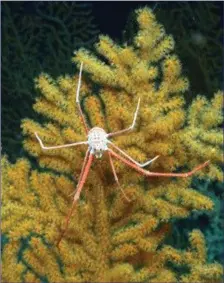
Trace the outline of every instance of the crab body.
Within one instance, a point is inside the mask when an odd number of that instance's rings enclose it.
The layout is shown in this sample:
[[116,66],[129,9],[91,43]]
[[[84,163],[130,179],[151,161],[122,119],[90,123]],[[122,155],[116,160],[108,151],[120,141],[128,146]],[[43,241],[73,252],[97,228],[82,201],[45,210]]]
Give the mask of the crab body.
[[88,134],[88,143],[90,151],[90,153],[94,154],[96,157],[97,158],[101,158],[104,151],[108,149],[107,145],[108,141],[107,138],[107,134],[102,128],[98,127],[95,127],[91,129]]

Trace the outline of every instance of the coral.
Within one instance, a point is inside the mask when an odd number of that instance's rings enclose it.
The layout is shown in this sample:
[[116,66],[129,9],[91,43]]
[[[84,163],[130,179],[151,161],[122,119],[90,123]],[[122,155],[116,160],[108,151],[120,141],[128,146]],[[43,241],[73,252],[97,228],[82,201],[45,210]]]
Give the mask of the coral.
[[[207,263],[205,241],[200,230],[193,230],[189,235],[190,248],[178,251],[169,245],[164,245],[164,240],[171,231],[171,220],[187,218],[194,211],[211,211],[214,205],[210,199],[191,187],[191,179],[145,178],[119,162],[115,162],[116,171],[121,185],[131,202],[127,202],[113,179],[107,156],[93,163],[88,178],[66,234],[61,242],[60,249],[56,249],[56,243],[61,234],[84,158],[86,146],[43,151],[35,137],[34,132],[38,133],[46,145],[56,145],[85,140],[86,136],[75,105],[75,90],[77,86],[77,77],[62,76],[55,80],[48,75],[42,73],[36,80],[36,86],[42,94],[36,101],[34,110],[45,117],[44,124],[25,119],[22,124],[23,132],[26,136],[23,147],[37,159],[44,172],[31,169],[29,162],[25,159],[18,160],[13,166],[4,158],[2,162],[3,174],[3,197],[2,231],[8,239],[3,248],[3,280],[13,282],[175,282],[220,282],[222,267],[217,263]],[[220,94],[217,94],[211,103],[199,97],[186,112],[184,108],[183,92],[188,89],[188,80],[181,75],[181,65],[177,57],[171,53],[174,47],[174,42],[171,36],[166,35],[163,27],[157,23],[154,15],[148,8],[137,10],[139,29],[133,46],[119,46],[103,35],[96,47],[101,60],[83,49],[77,52],[73,60],[77,62],[84,61],[84,70],[90,74],[88,81],[84,76],[81,91],[83,98],[82,103],[88,116],[89,125],[102,127],[108,132],[118,130],[130,126],[138,98],[142,98],[136,130],[125,136],[115,137],[114,142],[137,160],[142,161],[159,154],[161,158],[149,167],[151,171],[165,171],[186,170],[210,158],[212,165],[200,172],[196,176],[216,179],[220,179],[220,133],[217,128],[221,120]],[[196,111],[197,108],[217,112],[217,121],[213,115],[206,117]],[[93,96],[92,80],[99,85],[99,93]],[[207,135],[201,137],[201,132],[205,127]],[[195,150],[194,145],[200,137],[197,146],[200,150]],[[211,150],[204,150],[206,146],[211,147]]]
[[[204,97],[198,96],[186,112],[184,108],[184,102],[183,93],[188,89],[188,80],[181,75],[181,64],[177,57],[171,53],[174,47],[173,37],[165,35],[163,27],[156,23],[153,16],[148,16],[147,9],[140,12],[138,20],[140,29],[135,38],[135,46],[119,46],[106,36],[102,36],[96,47],[98,53],[104,56],[103,61],[98,59],[85,50],[78,51],[72,61],[82,61],[87,72],[91,73],[91,78],[102,85],[100,94],[106,106],[107,130],[112,131],[127,127],[131,124],[132,116],[129,109],[137,102],[139,96],[141,100],[139,130],[127,136],[118,137],[116,141],[119,146],[126,149],[135,158],[142,160],[159,154],[161,158],[155,164],[155,169],[162,168],[169,171],[188,164],[190,169],[202,160],[210,159],[212,164],[209,168],[208,176],[222,180],[222,173],[219,167],[222,161],[221,155],[222,137],[222,131],[219,127],[222,121],[222,92],[217,92],[210,104]],[[125,106],[127,110],[118,111],[118,105]]]
[[207,251],[208,251],[207,257],[209,262],[217,261],[222,262],[224,261],[224,253],[223,248],[224,236],[223,232],[224,228],[223,226],[224,222],[223,215],[223,202],[224,197],[223,190],[223,183],[209,180],[200,180],[196,178],[193,178],[192,187],[198,190],[197,191],[210,198],[214,202],[214,207],[212,211],[193,211],[191,215],[187,219],[173,220],[172,232],[166,240],[166,243],[170,244],[176,248],[181,249],[188,247],[188,235],[189,231],[196,228],[202,230],[204,234],[206,242]]
[[[211,98],[214,92],[218,89],[222,88],[222,72],[223,68],[222,59],[222,52],[223,48],[222,43],[223,34],[222,23],[222,19],[223,3],[219,2],[168,2],[163,1],[153,4],[155,13],[158,20],[166,27],[166,31],[174,36],[175,40],[175,53],[178,54],[183,65],[184,72],[190,81],[190,88],[185,98],[187,103],[190,103],[198,93],[202,93]],[[128,18],[123,35],[123,39],[131,43],[137,29],[134,13]]]
[[[164,238],[170,230],[169,221],[175,217],[187,217],[192,209],[200,210],[212,208],[212,203],[209,199],[194,191],[183,187],[182,181],[167,187],[168,191],[163,199],[158,197],[160,191],[164,191],[163,187],[158,187],[147,192],[138,184],[128,185],[126,192],[131,200],[131,204],[124,200],[114,187],[100,183],[93,174],[90,175],[91,181],[83,193],[83,198],[80,202],[65,238],[62,242],[59,251],[55,244],[60,234],[65,216],[71,201],[70,195],[74,189],[74,185],[72,181],[64,176],[57,176],[52,173],[39,173],[35,170],[30,170],[30,164],[22,158],[14,165],[10,165],[4,157],[2,161],[3,173],[3,185],[5,189],[3,195],[3,216],[2,230],[10,239],[5,243],[2,258],[3,262],[2,275],[3,281],[16,282],[81,282],[85,281],[98,282],[173,282],[178,279],[182,282],[213,282],[220,277],[222,270],[218,264],[206,264],[206,254],[204,240],[201,232],[194,230],[190,236],[191,249],[179,251],[167,245],[162,245]],[[178,275],[173,266],[188,268],[186,272]],[[178,193],[179,205],[176,198],[168,195]]]
[[[221,39],[223,36],[223,31],[221,23],[223,3],[213,2],[163,2],[156,2],[154,11],[158,20],[166,27],[166,31],[172,34],[175,39],[175,51],[183,64],[183,72],[188,78],[190,82],[190,88],[184,95],[186,104],[190,104],[191,100],[199,93],[211,98],[213,94],[217,89],[222,88],[222,49]],[[223,196],[219,192],[222,185],[222,176],[220,175],[221,182],[219,183],[208,180],[205,182],[196,180],[194,187],[201,192],[211,197],[215,204],[213,211],[208,213],[195,213],[186,219],[174,221],[173,232],[170,236],[170,242],[178,248],[188,245],[187,240],[189,231],[196,227],[201,227],[204,231],[208,248],[208,259],[212,261],[216,260],[224,262],[223,251],[222,247],[224,242],[223,225],[223,213],[220,209],[223,203]],[[134,12],[128,19],[124,34],[124,38],[128,43],[132,43],[137,27],[135,21]],[[210,108],[211,112],[204,109],[199,109],[198,117],[202,113],[206,110],[207,119],[211,119],[212,114],[214,122],[220,120],[220,112]],[[195,142],[193,146],[194,150],[201,138],[205,136],[207,129],[202,127],[201,130],[194,139]],[[210,135],[213,139],[217,138],[217,133]],[[224,138],[219,133],[219,140]],[[220,99],[219,104],[221,108],[222,103]],[[210,150],[207,146],[203,149]],[[201,97],[206,102],[205,98]]]
[[188,123],[182,136],[185,146],[191,149],[190,159],[191,159],[190,163],[194,160],[195,153],[199,154],[202,156],[207,156],[208,159],[213,160],[213,164],[210,165],[210,175],[211,179],[216,179],[222,182],[223,175],[219,165],[223,162],[222,154],[223,140],[223,136],[221,126],[223,120],[222,111],[222,105],[223,93],[220,91],[216,93],[210,103],[205,97],[199,96],[194,100],[192,104],[189,108],[188,119]]
[[49,72],[56,77],[62,74],[73,74],[75,68],[70,62],[70,58],[75,50],[81,47],[91,48],[96,39],[97,35],[99,31],[94,23],[94,19],[91,13],[91,4],[74,2],[47,2],[43,3],[40,1],[31,3],[21,2],[6,2],[2,3],[2,110],[3,114],[2,133],[3,152],[9,156],[10,160],[15,161],[17,157],[24,156],[25,152],[22,149],[22,138],[20,127],[22,117],[29,117],[36,120],[42,119],[31,109],[30,105],[34,103],[37,93],[33,86],[33,79],[38,76],[42,70]]

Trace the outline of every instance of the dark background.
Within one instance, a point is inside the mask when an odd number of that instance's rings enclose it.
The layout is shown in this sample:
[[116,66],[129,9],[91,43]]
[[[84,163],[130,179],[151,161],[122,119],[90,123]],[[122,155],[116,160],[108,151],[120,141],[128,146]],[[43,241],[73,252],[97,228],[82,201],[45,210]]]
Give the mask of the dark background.
[[[176,2],[177,1],[80,1],[92,5],[92,13],[95,18],[95,22],[98,26],[101,33],[110,35],[113,38],[121,38],[122,32],[125,28],[126,23],[129,15],[132,11],[141,7],[148,6],[152,8],[157,13],[160,9],[165,9],[168,13],[175,9],[180,5],[180,1]],[[24,13],[31,14],[35,14],[35,1],[19,1],[14,2],[12,1],[10,6],[14,8],[15,12],[19,7],[23,7]],[[219,11],[221,19],[220,22],[220,27],[223,27],[223,1],[205,1],[209,4],[215,5]],[[189,4],[192,8],[192,10],[197,9],[197,3],[202,2],[203,1],[182,1],[182,5]],[[194,21],[194,17],[189,17],[189,20]],[[51,1],[44,1],[46,4]],[[66,2],[65,0],[60,2]]]

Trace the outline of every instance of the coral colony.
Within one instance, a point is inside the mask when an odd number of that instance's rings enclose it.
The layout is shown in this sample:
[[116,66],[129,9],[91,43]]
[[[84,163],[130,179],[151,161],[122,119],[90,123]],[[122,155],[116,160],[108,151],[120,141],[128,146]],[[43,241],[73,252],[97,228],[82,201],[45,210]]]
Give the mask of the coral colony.
[[[189,172],[185,173],[166,173],[152,172],[145,170],[141,169],[157,159],[159,156],[153,158],[142,164],[139,163],[131,157],[118,147],[113,144],[108,138],[124,134],[133,130],[135,125],[140,103],[140,98],[138,101],[137,108],[134,114],[134,118],[131,126],[125,129],[107,134],[102,128],[94,127],[90,131],[85,121],[85,118],[82,111],[79,100],[79,95],[81,83],[81,76],[83,63],[81,63],[78,85],[77,89],[76,100],[83,124],[86,130],[88,137],[88,141],[79,142],[57,146],[52,146],[48,147],[44,146],[42,141],[35,131],[35,134],[41,146],[41,148],[45,150],[50,149],[56,149],[69,147],[76,146],[83,144],[89,145],[86,152],[81,172],[74,197],[72,208],[66,220],[66,225],[65,232],[67,229],[68,225],[74,206],[79,198],[84,184],[94,157],[101,158],[104,151],[108,151],[109,158],[115,181],[119,184],[112,158],[112,156],[120,160],[129,166],[135,169],[144,175],[152,177],[158,176],[167,177],[188,177],[192,175],[197,171],[208,165],[208,161],[200,165],[193,170]],[[126,159],[115,152],[110,148],[108,148],[108,144],[118,150]],[[59,245],[62,236],[57,244]],[[128,199],[125,195],[124,196]]]
[[[166,34],[164,29],[156,20],[154,15],[150,9],[144,8],[136,11],[138,30],[131,45],[117,45],[108,36],[101,36],[96,46],[96,50],[100,57],[83,49],[78,50],[72,60],[79,65],[83,62],[84,73],[81,80],[81,74],[74,77],[67,75],[61,76],[54,80],[48,74],[41,74],[36,80],[36,86],[42,94],[34,105],[34,110],[43,116],[45,122],[41,123],[28,119],[23,120],[24,147],[28,153],[37,159],[40,168],[34,169],[29,161],[24,158],[11,165],[5,156],[2,161],[3,174],[2,217],[2,232],[6,238],[2,254],[2,277],[4,282],[219,282],[222,275],[222,266],[218,263],[207,262],[206,243],[202,232],[198,229],[192,230],[189,234],[188,248],[180,250],[164,242],[172,230],[172,220],[177,219],[185,219],[194,211],[212,211],[214,204],[211,199],[191,187],[192,173],[198,178],[222,180],[220,165],[222,161],[222,133],[219,126],[222,120],[222,94],[219,90],[210,102],[203,96],[196,97],[188,109],[184,108],[184,94],[188,89],[188,81],[182,74],[180,61],[174,53],[174,42],[172,37]],[[134,130],[124,135],[117,135],[112,142],[106,139],[110,133],[124,133],[123,129],[128,129],[133,124]],[[158,157],[156,161],[144,164],[144,170],[141,166],[148,158]],[[65,146],[78,141],[85,141],[77,147]],[[189,178],[163,178],[167,176],[180,176]],[[206,160],[210,160],[209,166],[202,169]],[[93,156],[102,157],[91,164]],[[84,99],[79,103],[79,91]],[[94,92],[96,83],[99,87],[97,93]],[[196,170],[185,173],[196,166]],[[67,214],[72,203],[76,203]],[[106,145],[108,150],[102,155]],[[70,217],[74,207],[76,212]],[[88,134],[87,142],[83,138]],[[154,174],[158,177],[149,179]],[[67,225],[63,226],[66,217]],[[84,74],[88,74],[87,81]],[[56,245],[60,241],[59,249]]]

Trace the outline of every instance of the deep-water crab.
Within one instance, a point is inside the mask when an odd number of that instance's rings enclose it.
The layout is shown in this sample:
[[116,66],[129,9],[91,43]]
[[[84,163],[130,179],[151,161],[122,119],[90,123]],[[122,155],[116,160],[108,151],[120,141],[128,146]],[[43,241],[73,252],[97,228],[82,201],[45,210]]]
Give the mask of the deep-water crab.
[[[44,146],[43,142],[35,131],[35,135],[39,142],[42,149],[46,150],[63,148],[81,145],[82,144],[88,145],[88,148],[86,152],[79,179],[74,196],[72,206],[67,216],[66,221],[65,228],[56,246],[58,246],[63,236],[67,229],[72,213],[79,198],[89,172],[94,156],[97,158],[101,158],[104,152],[107,152],[114,177],[119,186],[119,182],[114,166],[112,156],[146,176],[153,177],[157,176],[168,177],[182,177],[184,178],[190,176],[199,170],[208,165],[209,161],[206,162],[198,166],[191,171],[184,173],[173,173],[151,172],[142,168],[146,166],[156,160],[159,156],[153,158],[144,163],[140,163],[135,160],[126,153],[121,149],[110,141],[109,138],[119,135],[124,134],[134,129],[139,109],[140,103],[140,97],[138,101],[136,110],[134,114],[133,121],[130,127],[116,132],[106,133],[105,130],[99,127],[94,127],[90,130],[87,124],[83,113],[81,107],[79,99],[80,90],[82,73],[83,63],[81,63],[80,69],[77,89],[76,96],[76,101],[79,111],[81,119],[86,131],[87,137],[86,141],[77,142],[69,144],[54,146]],[[121,188],[120,188],[126,199],[129,200]],[[114,149],[120,153],[115,152]],[[112,148],[108,147],[111,146]]]

